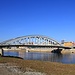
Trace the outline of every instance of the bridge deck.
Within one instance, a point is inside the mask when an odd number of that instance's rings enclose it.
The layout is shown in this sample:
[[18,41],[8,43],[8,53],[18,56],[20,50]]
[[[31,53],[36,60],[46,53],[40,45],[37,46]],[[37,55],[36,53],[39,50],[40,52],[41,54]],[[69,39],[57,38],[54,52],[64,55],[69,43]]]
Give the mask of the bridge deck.
[[58,48],[62,48],[67,49],[71,49],[71,47],[61,46],[48,45],[0,45],[0,48],[7,47],[34,47],[32,48],[39,47],[45,47]]

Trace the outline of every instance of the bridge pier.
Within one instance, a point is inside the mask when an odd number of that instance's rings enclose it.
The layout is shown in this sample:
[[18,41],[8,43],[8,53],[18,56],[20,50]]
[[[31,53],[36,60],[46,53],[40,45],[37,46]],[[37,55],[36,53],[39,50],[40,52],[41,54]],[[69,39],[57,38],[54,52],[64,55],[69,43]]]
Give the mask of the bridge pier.
[[61,53],[62,49],[60,48],[58,48],[51,51],[53,53]]
[[0,49],[0,54],[2,57],[4,53],[3,49]]
[[26,51],[27,52],[29,52],[28,48]]

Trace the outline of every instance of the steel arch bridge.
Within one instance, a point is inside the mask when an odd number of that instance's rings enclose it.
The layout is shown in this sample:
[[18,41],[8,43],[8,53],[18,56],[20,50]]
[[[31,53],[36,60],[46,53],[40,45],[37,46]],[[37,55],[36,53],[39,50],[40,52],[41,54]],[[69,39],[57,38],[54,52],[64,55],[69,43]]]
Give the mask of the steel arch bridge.
[[12,39],[11,39],[1,42],[1,45],[48,45],[57,46],[61,46],[61,44],[55,40],[46,36],[38,35],[29,35],[27,36],[23,36]]

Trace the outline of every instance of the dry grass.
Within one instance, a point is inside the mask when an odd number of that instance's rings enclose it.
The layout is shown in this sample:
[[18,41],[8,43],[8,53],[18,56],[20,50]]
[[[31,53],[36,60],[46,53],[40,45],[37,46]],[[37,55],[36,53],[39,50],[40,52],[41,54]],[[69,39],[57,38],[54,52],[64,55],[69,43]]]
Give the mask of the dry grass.
[[29,60],[25,60],[16,58],[6,57],[0,57],[0,63],[16,63],[14,64],[20,66],[20,69],[24,71],[26,71],[27,68],[32,69],[29,71],[37,71],[47,73],[47,75],[75,75],[75,64],[65,64],[59,63],[49,62],[45,61],[47,62],[43,61],[39,61]]

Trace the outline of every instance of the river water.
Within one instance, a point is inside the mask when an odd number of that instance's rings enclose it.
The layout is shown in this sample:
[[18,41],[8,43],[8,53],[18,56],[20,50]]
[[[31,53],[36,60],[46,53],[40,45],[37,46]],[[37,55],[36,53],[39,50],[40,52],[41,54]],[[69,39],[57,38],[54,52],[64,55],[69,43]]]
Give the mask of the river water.
[[37,60],[44,61],[57,62],[68,64],[75,64],[75,54],[74,53],[60,54],[53,53],[39,52],[26,52],[22,51],[24,52],[20,51],[4,51],[4,56],[14,56],[23,58],[25,60]]

